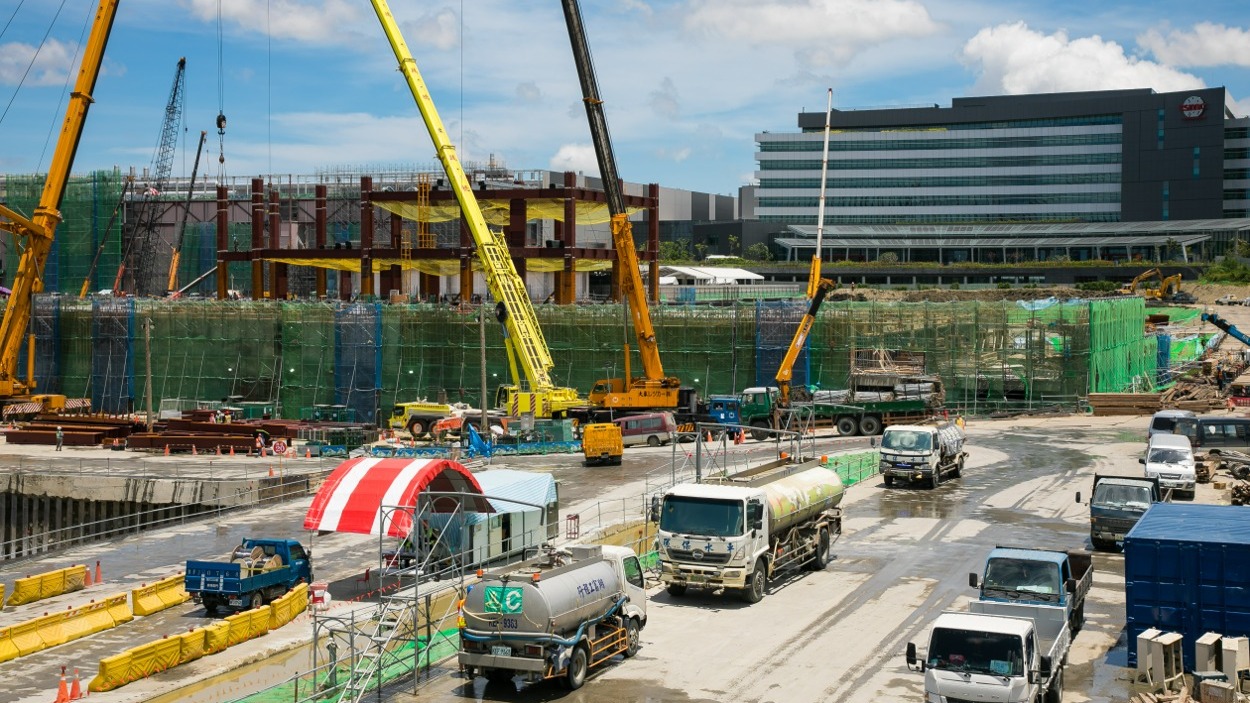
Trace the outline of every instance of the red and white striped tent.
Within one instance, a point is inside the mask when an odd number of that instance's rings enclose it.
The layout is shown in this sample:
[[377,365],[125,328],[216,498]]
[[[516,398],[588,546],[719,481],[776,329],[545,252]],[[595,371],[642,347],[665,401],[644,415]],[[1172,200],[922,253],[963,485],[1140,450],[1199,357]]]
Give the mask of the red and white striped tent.
[[[336,468],[318,491],[305,517],[304,528],[311,530],[365,534],[379,534],[383,531],[381,506],[416,506],[420,492],[478,494],[464,500],[455,496],[438,496],[433,499],[430,510],[441,513],[453,512],[462,502],[466,512],[495,512],[488,501],[481,494],[481,487],[470,471],[457,462],[445,459],[397,458],[359,458],[346,461]],[[406,537],[412,529],[412,512],[398,510],[387,512],[385,529],[388,536]]]

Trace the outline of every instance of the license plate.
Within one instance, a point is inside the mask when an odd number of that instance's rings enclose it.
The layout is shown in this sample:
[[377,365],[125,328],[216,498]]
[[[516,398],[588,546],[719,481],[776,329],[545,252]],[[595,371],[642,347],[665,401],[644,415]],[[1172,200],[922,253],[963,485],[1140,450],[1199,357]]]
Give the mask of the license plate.
[[235,607],[239,607],[243,606],[244,602],[242,599],[231,598],[228,602],[230,606]]
[[509,646],[491,645],[491,654],[494,656],[511,656],[512,652],[511,648]]
[[702,575],[691,575],[687,578],[691,582],[704,582],[706,579],[706,577]]

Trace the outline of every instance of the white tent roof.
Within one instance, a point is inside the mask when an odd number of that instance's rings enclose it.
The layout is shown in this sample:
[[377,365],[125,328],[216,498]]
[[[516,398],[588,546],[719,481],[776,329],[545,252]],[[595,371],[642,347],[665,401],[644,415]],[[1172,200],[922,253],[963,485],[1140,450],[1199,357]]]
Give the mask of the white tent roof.
[[763,276],[744,269],[725,267],[666,266],[659,267],[662,273],[679,279],[684,278],[693,278],[697,283],[714,284],[731,284],[741,282],[765,280]]

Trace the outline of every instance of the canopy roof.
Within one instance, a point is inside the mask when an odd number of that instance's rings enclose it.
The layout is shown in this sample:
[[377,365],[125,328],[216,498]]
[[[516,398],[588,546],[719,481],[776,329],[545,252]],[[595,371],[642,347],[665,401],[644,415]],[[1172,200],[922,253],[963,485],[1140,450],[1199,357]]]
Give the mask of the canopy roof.
[[[491,469],[475,475],[493,508],[499,513],[513,513],[540,510],[532,505],[547,506],[559,499],[554,477],[550,473],[524,471],[508,469]],[[468,515],[468,522],[472,524],[487,519],[484,515]],[[549,521],[554,522],[558,516],[554,514],[548,516]]]
[[[363,534],[379,534],[383,531],[381,506],[416,506],[419,494],[423,492],[476,494],[466,500],[452,496],[435,496],[428,510],[438,513],[453,513],[462,502],[466,512],[493,512],[492,506],[481,494],[481,487],[471,472],[459,463],[444,459],[366,458],[346,460],[334,470],[319,490],[306,514],[304,524],[305,529]],[[387,536],[406,537],[412,529],[412,513],[405,511],[388,511],[385,528]]]

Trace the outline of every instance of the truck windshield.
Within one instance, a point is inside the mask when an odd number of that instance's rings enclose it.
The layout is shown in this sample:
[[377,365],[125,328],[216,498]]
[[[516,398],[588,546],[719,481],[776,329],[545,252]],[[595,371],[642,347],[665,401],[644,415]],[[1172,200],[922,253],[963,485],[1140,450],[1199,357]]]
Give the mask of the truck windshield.
[[1016,635],[967,630],[939,628],[933,631],[928,654],[930,667],[938,669],[1003,676],[1024,676],[1022,639]]
[[1151,491],[1149,487],[1142,485],[1130,486],[1101,483],[1096,487],[1092,503],[1099,507],[1136,510],[1146,510],[1151,503]]
[[990,560],[985,574],[984,585],[985,590],[997,590],[1013,593],[1020,592],[1058,597],[1060,593],[1059,565],[1051,562],[1009,558],[996,558]]
[[931,436],[926,432],[903,430],[887,430],[882,439],[882,449],[904,451],[927,451],[931,449]]
[[740,501],[709,499],[679,496],[668,496],[664,499],[659,528],[663,531],[674,533],[707,536],[725,537],[742,535],[744,531],[744,504]]

